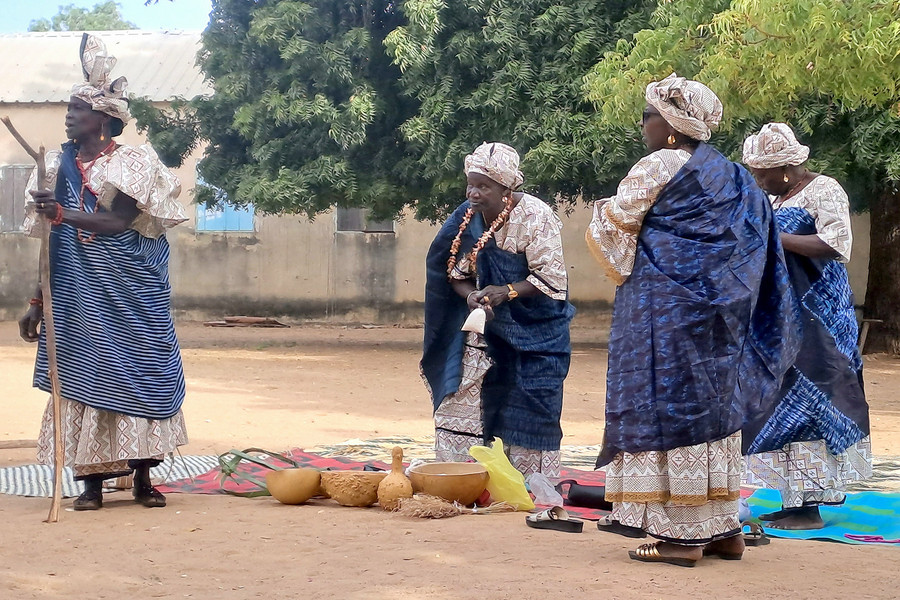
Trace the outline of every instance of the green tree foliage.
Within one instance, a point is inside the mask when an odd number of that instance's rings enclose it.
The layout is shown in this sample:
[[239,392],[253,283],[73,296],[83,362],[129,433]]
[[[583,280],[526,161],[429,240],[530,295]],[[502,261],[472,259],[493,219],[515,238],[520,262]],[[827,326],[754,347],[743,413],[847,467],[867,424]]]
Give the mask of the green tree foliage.
[[138,132],[145,133],[152,142],[162,162],[169,167],[178,167],[197,146],[200,141],[200,127],[192,102],[181,98],[173,100],[167,109],[159,110],[146,98],[131,97],[129,102],[130,110],[135,120]]
[[[369,207],[376,216],[393,214],[420,195],[422,178],[415,170],[398,126],[412,114],[415,103],[399,94],[399,72],[382,49],[384,37],[402,21],[393,2],[386,0],[343,2],[332,0],[250,2],[246,0],[215,0],[208,30],[204,31],[200,65],[215,87],[214,97],[194,101],[201,134],[210,143],[198,169],[206,181],[225,191],[230,199],[239,204],[252,202],[262,212],[304,213],[311,217],[333,205]],[[213,189],[200,194],[200,201],[213,200]]]
[[549,201],[573,201],[579,194],[594,195],[620,176],[637,149],[634,120],[613,123],[600,118],[582,94],[582,79],[604,50],[612,49],[618,39],[647,25],[653,3],[606,0],[582,0],[562,3],[548,0],[406,0],[399,5],[410,21],[387,36],[387,49],[403,72],[403,89],[420,101],[419,111],[402,125],[403,134],[416,152],[416,164],[430,184],[427,201],[418,204],[418,216],[436,218],[460,203],[463,195],[462,164],[464,156],[482,141],[503,141],[515,147],[522,155],[527,187]]
[[900,240],[900,138],[900,5],[897,1],[863,0],[700,0],[696,2],[661,2],[654,16],[653,29],[641,31],[605,55],[586,79],[586,91],[605,119],[613,123],[635,118],[643,104],[643,88],[650,81],[674,72],[706,82],[720,96],[726,109],[722,132],[712,141],[738,159],[741,140],[769,120],[787,121],[811,147],[810,168],[835,177],[847,186],[855,207],[872,209],[871,254],[866,314],[887,321],[872,332],[881,341],[881,347],[900,353]]
[[59,7],[59,12],[51,18],[43,18],[31,21],[27,31],[37,32],[56,31],[103,31],[137,29],[136,25],[123,19],[119,11],[119,4],[111,0],[97,4],[91,9],[80,8],[72,4]]

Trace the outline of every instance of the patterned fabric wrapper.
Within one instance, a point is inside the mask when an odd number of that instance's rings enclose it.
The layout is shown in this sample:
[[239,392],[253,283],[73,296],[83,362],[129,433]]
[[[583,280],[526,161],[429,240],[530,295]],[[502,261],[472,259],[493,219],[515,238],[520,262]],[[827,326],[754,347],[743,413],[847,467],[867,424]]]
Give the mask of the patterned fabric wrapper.
[[90,104],[93,110],[104,113],[121,120],[126,125],[131,117],[128,107],[126,91],[127,85],[127,79],[123,76],[111,81],[110,74],[117,61],[115,57],[108,54],[105,45],[99,37],[84,32],[80,49],[81,62],[85,81],[74,85],[71,92],[71,96]]
[[731,162],[706,143],[700,143],[689,160],[666,185],[642,220],[631,276],[617,288],[609,340],[605,438],[597,467],[606,465],[620,452],[664,451],[721,439],[743,428],[744,424],[769,412],[778,401],[783,376],[791,367],[799,349],[798,312],[770,203],[744,168]]
[[606,499],[614,503],[611,518],[625,525],[639,528],[658,539],[689,545],[700,545],[735,534],[739,531],[738,508],[741,474],[741,432],[720,440],[668,450],[618,454],[606,469]]
[[766,169],[792,165],[800,165],[807,161],[810,149],[806,146],[799,143],[790,127],[783,123],[768,123],[761,129],[759,133],[748,137],[743,143],[743,162],[749,167],[759,169]]
[[525,178],[519,169],[520,159],[518,153],[510,146],[500,143],[490,143],[484,142],[474,152],[465,158],[464,171],[466,175],[473,172],[482,174],[507,187],[514,190],[521,186]]
[[[865,396],[863,378],[863,362],[857,346],[858,331],[853,298],[846,267],[836,260],[813,258],[786,251],[785,256],[795,294],[799,301],[802,319],[797,324],[797,333],[802,335],[801,350],[786,376],[776,405],[745,426],[746,454],[756,454],[781,449],[794,442],[822,441],[830,454],[838,455],[868,436],[870,431],[869,409]],[[801,207],[787,207],[776,210],[775,214],[780,231],[800,235],[813,235],[817,231],[814,217]],[[794,465],[799,473],[812,467],[810,463],[800,462]]]
[[[500,305],[494,309],[495,318],[487,324],[484,337],[492,364],[485,376],[481,396],[484,415],[484,434],[486,439],[500,437],[509,445],[544,451],[558,450],[562,435],[559,421],[562,407],[562,388],[570,363],[569,324],[574,314],[574,307],[566,300],[540,294]],[[456,294],[447,278],[446,268],[450,245],[470,204],[466,201],[450,217],[435,237],[428,254],[425,302],[425,334],[421,368],[431,390],[434,409],[438,410],[446,396],[457,393],[463,378],[463,361],[465,334],[460,329],[469,312],[465,300]],[[492,238],[477,257],[478,288],[520,281],[532,274],[526,254],[504,251]],[[483,219],[473,218],[461,237],[460,253],[468,251],[484,231]]]
[[675,130],[696,140],[707,141],[711,136],[711,129],[717,127],[722,118],[723,106],[716,94],[704,84],[684,78],[673,73],[661,81],[651,83],[647,86],[645,96],[647,102],[658,110],[663,117]]
[[[125,475],[132,471],[128,461],[147,459],[159,459],[189,441],[182,411],[165,420],[153,420],[134,417],[121,413],[99,409],[61,397],[61,412],[65,458],[65,465],[73,467],[77,479],[100,474],[111,476]],[[38,441],[37,455],[39,463],[53,465],[53,438],[52,400],[49,400],[43,416]]]
[[[57,363],[61,396],[100,409],[153,420],[166,420],[179,412],[186,391],[181,356],[170,310],[170,289],[168,272],[169,246],[165,235],[150,239],[132,228],[116,234],[98,234],[90,243],[81,243],[77,228],[67,223],[52,226],[50,237],[50,281],[54,302]],[[93,213],[100,209],[99,199],[84,184],[76,160],[76,146],[69,141],[63,147],[55,188],[55,198],[65,208]],[[42,328],[34,374],[34,386],[49,393],[51,389],[45,332]]]

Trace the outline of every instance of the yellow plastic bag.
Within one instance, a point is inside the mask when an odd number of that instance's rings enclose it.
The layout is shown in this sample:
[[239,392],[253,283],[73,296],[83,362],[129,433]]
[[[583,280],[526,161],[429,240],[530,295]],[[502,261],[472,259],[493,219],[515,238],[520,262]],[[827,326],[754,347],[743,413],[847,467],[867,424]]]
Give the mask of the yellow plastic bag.
[[497,502],[506,502],[516,507],[517,510],[525,511],[532,510],[535,506],[526,488],[523,475],[513,467],[504,451],[503,441],[496,437],[491,447],[481,446],[474,446],[469,449],[470,455],[479,463],[486,468],[489,474],[489,479],[487,485],[492,501]]

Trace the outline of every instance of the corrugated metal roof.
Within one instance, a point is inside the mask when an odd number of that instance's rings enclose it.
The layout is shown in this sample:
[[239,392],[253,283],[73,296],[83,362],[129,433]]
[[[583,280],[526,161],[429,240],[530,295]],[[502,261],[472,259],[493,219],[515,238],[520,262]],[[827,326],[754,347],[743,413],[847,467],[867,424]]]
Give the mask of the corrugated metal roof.
[[[125,76],[128,80],[128,92],[138,97],[147,97],[153,101],[165,101],[177,96],[187,98],[212,93],[212,89],[203,79],[203,75],[195,64],[197,52],[200,48],[200,32],[128,30],[95,32],[105,43],[109,52],[118,59],[112,73],[112,77]],[[0,103],[23,103],[67,102],[73,85],[84,80],[78,54],[82,32],[36,32],[0,35]]]

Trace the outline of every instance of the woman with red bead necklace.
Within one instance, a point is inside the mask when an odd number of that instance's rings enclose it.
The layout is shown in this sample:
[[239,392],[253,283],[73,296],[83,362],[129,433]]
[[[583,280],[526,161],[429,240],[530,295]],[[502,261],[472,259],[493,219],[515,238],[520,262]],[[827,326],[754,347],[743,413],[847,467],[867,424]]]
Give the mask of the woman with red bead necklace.
[[[449,218],[432,243],[427,260],[424,352],[421,367],[435,407],[436,457],[443,461],[469,461],[468,448],[499,437],[503,440],[512,464],[524,474],[540,473],[552,478],[559,477],[560,422],[563,384],[570,362],[569,325],[575,310],[567,299],[567,278],[561,240],[561,222],[546,203],[529,194],[515,191],[523,182],[517,151],[503,143],[484,143],[465,159],[466,200]],[[460,328],[471,310],[482,307],[488,315],[484,334],[462,332]]]
[[[28,187],[33,200],[25,226],[26,233],[35,230],[36,214],[50,218],[50,271],[66,465],[73,466],[76,480],[84,481],[85,491],[74,502],[74,510],[95,510],[102,507],[102,481],[134,472],[134,501],[148,507],[166,506],[166,498],[151,485],[149,470],[187,439],[181,408],[185,390],[181,358],[170,312],[166,229],[186,219],[177,199],[181,185],[149,146],[131,147],[114,142],[130,118],[123,77],[110,81],[109,74],[116,61],[98,38],[84,34],[80,51],[85,81],[73,88],[64,123],[69,142],[45,157],[51,189],[37,189],[34,177]],[[22,338],[39,344],[33,385],[50,392],[46,341],[39,325],[44,315],[39,285],[26,315],[19,321]],[[47,405],[38,442],[38,459],[49,464],[53,457],[52,403]]]

